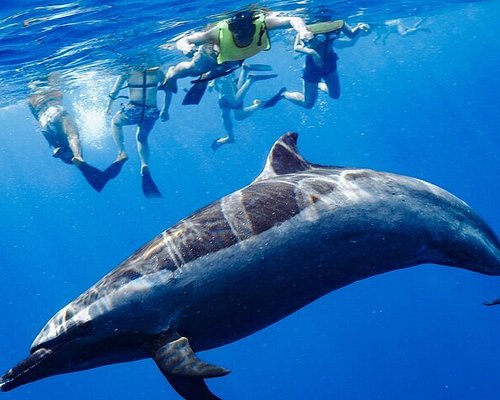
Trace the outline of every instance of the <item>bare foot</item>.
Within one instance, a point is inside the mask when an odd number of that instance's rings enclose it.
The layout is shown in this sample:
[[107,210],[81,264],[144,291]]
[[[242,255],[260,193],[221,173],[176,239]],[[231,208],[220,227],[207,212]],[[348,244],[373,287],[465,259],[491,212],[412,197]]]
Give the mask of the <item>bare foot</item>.
[[328,87],[325,82],[319,82],[318,85],[318,89],[324,92],[324,93],[328,93]]
[[79,157],[74,156],[71,161],[72,161],[74,165],[78,166],[83,163],[84,163],[84,161],[82,157],[81,156]]
[[119,163],[123,163],[128,160],[128,157],[126,153],[124,152],[120,152],[114,162]]
[[142,165],[141,168],[141,176],[145,176],[143,175],[149,174],[149,166],[147,165]]

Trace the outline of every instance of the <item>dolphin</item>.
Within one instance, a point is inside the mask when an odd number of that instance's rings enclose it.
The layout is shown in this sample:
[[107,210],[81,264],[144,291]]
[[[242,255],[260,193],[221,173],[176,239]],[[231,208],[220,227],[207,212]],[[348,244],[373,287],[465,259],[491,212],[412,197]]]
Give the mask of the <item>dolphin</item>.
[[[297,133],[287,133],[276,142],[269,153],[264,170],[251,184],[218,200],[179,222],[146,244],[93,286],[57,313],[40,332],[31,346],[30,355],[0,378],[0,389],[4,391],[53,375],[151,357],[180,396],[188,400],[218,399],[208,387],[204,379],[228,375],[228,369],[200,360],[196,353],[230,343],[262,329],[334,290],[371,276],[424,263],[433,263],[461,268],[489,275],[500,275],[500,243],[494,233],[466,203],[437,186],[415,178],[365,169],[322,166],[305,161],[297,151]],[[497,300],[485,304],[497,304]]]

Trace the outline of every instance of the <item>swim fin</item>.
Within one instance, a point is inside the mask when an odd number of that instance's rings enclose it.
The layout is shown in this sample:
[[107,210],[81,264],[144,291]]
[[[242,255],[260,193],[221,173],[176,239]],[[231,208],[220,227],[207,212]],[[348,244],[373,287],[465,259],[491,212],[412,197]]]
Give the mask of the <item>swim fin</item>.
[[145,197],[150,198],[161,198],[163,197],[161,193],[154,182],[149,171],[145,171],[142,175],[142,189],[145,196]]
[[187,92],[183,100],[182,105],[198,105],[201,100],[208,86],[208,79],[203,81],[198,81],[194,82],[190,89]]
[[483,305],[487,306],[491,306],[500,304],[500,298],[498,299],[496,299],[492,301],[487,301],[483,302]]
[[215,153],[218,148],[223,145],[229,143],[234,143],[234,138],[227,136],[216,139],[212,142],[211,147],[214,153]]
[[282,95],[286,90],[286,88],[284,87],[280,89],[275,95],[265,102],[262,108],[269,108],[275,106],[278,102],[278,101],[282,99]]
[[247,70],[258,71],[264,72],[265,71],[270,71],[272,70],[272,66],[271,65],[263,64],[243,64],[243,68]]
[[248,79],[250,79],[254,81],[265,80],[274,78],[278,76],[278,74],[248,74]]
[[104,187],[108,181],[108,179],[105,174],[100,170],[92,166],[85,162],[83,162],[76,166],[81,172],[87,181],[97,192],[101,192]]
[[241,67],[241,63],[239,62],[237,63],[225,63],[205,73],[201,74],[199,78],[191,81],[191,83],[206,81],[210,81],[230,74],[237,69]]
[[115,161],[104,170],[104,174],[108,180],[109,180],[113,179],[117,177],[121,171],[124,164],[127,160],[127,158],[124,158],[118,161]]

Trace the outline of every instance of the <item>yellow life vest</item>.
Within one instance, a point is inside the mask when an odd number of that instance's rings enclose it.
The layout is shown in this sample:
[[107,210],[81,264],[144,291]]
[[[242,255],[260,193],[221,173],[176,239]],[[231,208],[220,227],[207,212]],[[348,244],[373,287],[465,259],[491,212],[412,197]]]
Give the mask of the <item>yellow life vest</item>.
[[342,29],[344,25],[344,20],[334,20],[336,21],[331,21],[315,23],[316,24],[307,25],[308,30],[314,34],[322,34],[331,32]]
[[256,19],[253,22],[256,28],[251,43],[245,47],[238,47],[235,43],[227,21],[222,21],[217,24],[219,31],[219,54],[217,58],[218,65],[228,61],[242,61],[264,50],[265,51],[269,50],[271,46],[265,23],[265,15],[262,13],[257,15]]

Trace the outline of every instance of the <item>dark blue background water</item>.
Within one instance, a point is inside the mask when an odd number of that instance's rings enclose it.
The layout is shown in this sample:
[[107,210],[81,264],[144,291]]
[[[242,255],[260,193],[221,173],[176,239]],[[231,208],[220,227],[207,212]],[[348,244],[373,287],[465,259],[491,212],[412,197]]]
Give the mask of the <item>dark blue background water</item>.
[[[26,82],[51,70],[64,70],[67,84],[66,103],[80,125],[86,159],[103,168],[116,157],[108,120],[102,113],[111,84],[123,64],[143,49],[169,63],[182,59],[179,54],[158,51],[157,46],[181,31],[211,22],[200,18],[230,10],[235,5],[197,1],[184,4],[81,1],[57,11],[35,8],[47,3],[33,1],[23,9],[9,1],[0,5],[0,84],[1,101],[0,188],[0,367],[6,370],[28,354],[29,345],[42,326],[57,311],[156,234],[202,206],[250,182],[261,171],[268,149],[277,137],[289,129],[300,133],[299,147],[306,158],[317,163],[366,167],[419,177],[446,188],[469,203],[496,231],[500,233],[499,136],[500,54],[498,50],[500,2],[390,2],[332,3],[339,16],[353,22],[366,21],[382,32],[384,19],[424,17],[424,26],[431,31],[404,37],[392,34],[385,44],[373,42],[374,34],[360,39],[356,46],[338,51],[342,96],[337,102],[321,96],[315,110],[303,110],[284,102],[236,125],[237,144],[224,146],[213,156],[209,143],[223,133],[215,94],[207,94],[198,107],[180,106],[180,96],[174,98],[170,122],[158,122],[151,136],[151,170],[165,198],[154,201],[143,198],[140,188],[139,161],[135,153],[132,127],[125,132],[130,158],[120,176],[97,195],[84,181],[76,169],[53,159],[25,103]],[[499,279],[439,266],[423,266],[370,278],[333,293],[275,325],[234,344],[201,354],[201,358],[234,370],[229,376],[208,381],[212,390],[225,399],[497,399],[500,392],[498,362],[500,355],[500,309],[482,307],[482,301],[500,296]],[[147,360],[50,378],[1,395],[7,399],[89,399],[177,398],[152,361]],[[294,58],[292,47],[293,33],[278,35],[271,52],[256,56],[253,61],[271,63],[280,78],[254,87],[247,98],[267,98],[282,86],[301,89],[300,71],[303,60]],[[275,9],[298,10],[303,14],[316,3],[280,3],[265,3]],[[69,11],[74,13],[21,27],[24,20]]]

